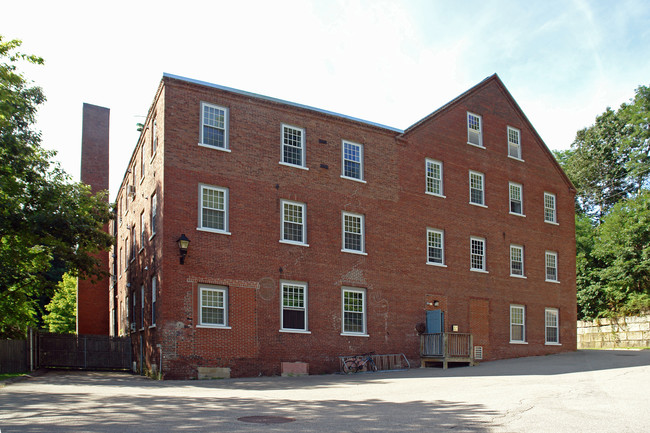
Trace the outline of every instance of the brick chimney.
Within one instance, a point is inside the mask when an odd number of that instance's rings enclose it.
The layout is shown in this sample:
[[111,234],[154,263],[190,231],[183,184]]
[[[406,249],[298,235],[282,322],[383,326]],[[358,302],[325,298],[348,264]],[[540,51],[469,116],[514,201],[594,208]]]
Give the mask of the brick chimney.
[[[81,181],[90,186],[94,194],[98,192],[109,188],[109,125],[110,109],[84,103],[83,110],[81,167]],[[110,279],[106,277],[94,283],[89,280],[78,279],[77,296],[77,334],[109,335],[109,291]],[[94,255],[100,260],[105,271],[109,272],[108,252],[104,251]],[[108,232],[108,225],[103,229]]]

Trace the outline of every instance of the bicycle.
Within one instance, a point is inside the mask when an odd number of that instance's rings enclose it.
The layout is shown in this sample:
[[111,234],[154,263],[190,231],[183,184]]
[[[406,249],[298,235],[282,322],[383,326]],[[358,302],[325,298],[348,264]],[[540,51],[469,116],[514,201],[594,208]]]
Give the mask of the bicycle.
[[344,371],[346,374],[359,372],[360,371],[371,371],[375,372],[378,370],[376,365],[372,357],[375,352],[372,352],[361,355],[355,355],[346,359],[344,363]]

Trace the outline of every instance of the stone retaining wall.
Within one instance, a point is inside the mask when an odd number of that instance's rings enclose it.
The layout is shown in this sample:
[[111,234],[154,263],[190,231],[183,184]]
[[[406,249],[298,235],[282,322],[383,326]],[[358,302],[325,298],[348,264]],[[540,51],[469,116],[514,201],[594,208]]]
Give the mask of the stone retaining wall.
[[599,319],[592,321],[578,321],[577,326],[577,349],[602,348],[641,347],[650,347],[650,315],[637,317],[627,317],[615,319]]

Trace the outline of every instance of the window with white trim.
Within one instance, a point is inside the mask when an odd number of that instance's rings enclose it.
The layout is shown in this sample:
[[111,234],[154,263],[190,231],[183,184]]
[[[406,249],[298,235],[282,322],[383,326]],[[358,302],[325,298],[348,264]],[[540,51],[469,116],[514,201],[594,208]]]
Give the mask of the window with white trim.
[[141,182],[145,175],[145,147],[144,142],[143,140],[140,150],[140,156],[141,176]]
[[200,144],[220,149],[228,149],[228,109],[224,107],[202,102],[201,109],[202,114],[201,119]]
[[158,140],[157,123],[156,119],[153,119],[152,124],[152,141],[151,156],[152,156],[156,153],[158,144]]
[[228,323],[228,288],[220,286],[199,286],[199,311],[200,317],[199,324],[205,326],[226,327]]
[[342,212],[343,238],[343,251],[348,252],[356,252],[361,253],[365,252],[364,229],[364,216],[347,212]]
[[444,231],[436,229],[427,229],[427,263],[431,264],[440,265],[444,265]]
[[526,341],[525,326],[525,307],[521,305],[510,305],[510,342],[518,343],[522,343]]
[[523,190],[522,185],[514,182],[509,182],[509,195],[510,209],[510,213],[523,216]]
[[510,275],[517,277],[524,277],[524,250],[523,246],[510,244]]
[[130,233],[132,242],[131,246],[131,250],[130,259],[131,261],[135,259],[135,255],[137,250],[137,245],[135,223],[131,225],[131,228]]
[[363,335],[367,334],[366,327],[366,293],[365,289],[345,288],[342,289],[342,334]]
[[545,308],[545,344],[559,344],[559,312],[557,308]]
[[436,160],[428,159],[428,157],[425,161],[426,179],[426,193],[439,196],[443,196],[443,167],[442,162]]
[[144,328],[145,305],[145,288],[144,284],[141,285],[140,310],[140,329]]
[[486,271],[486,260],[485,239],[477,237],[471,237],[470,244],[470,254],[471,258],[470,269],[474,271]]
[[507,126],[508,142],[508,156],[513,157],[511,158],[521,159],[521,151],[520,134],[520,130]]
[[470,203],[482,206],[486,205],[485,204],[484,191],[484,174],[479,172],[469,171],[469,183]]
[[558,282],[558,274],[557,265],[558,267],[557,253],[556,252],[546,251],[545,255],[546,281]]
[[140,215],[140,225],[141,231],[140,236],[141,240],[140,251],[144,248],[146,236],[146,230],[145,217],[144,210],[143,210]]
[[302,203],[285,200],[282,200],[282,213],[281,240],[284,242],[305,245],[307,241],[306,224],[306,204]]
[[151,280],[151,300],[152,298],[151,307],[151,326],[155,326],[156,324],[156,311],[157,289],[157,279],[155,275]]
[[157,207],[157,196],[155,192],[154,192],[151,197],[151,214],[150,218],[151,218],[150,224],[151,228],[151,236],[152,236],[156,233],[156,229]]
[[468,139],[468,143],[476,146],[483,147],[482,134],[482,120],[481,116],[468,112],[467,113],[467,121]]
[[361,180],[364,178],[363,161],[364,156],[363,151],[363,145],[346,141],[342,141],[343,149],[343,154],[342,158],[343,162],[342,172],[343,172],[342,176],[346,178]]
[[556,198],[555,194],[546,192],[544,194],[544,221],[551,223],[557,223],[556,208]]
[[281,330],[296,331],[307,331],[307,284],[296,282],[281,282],[282,292],[282,317]]
[[281,162],[285,164],[297,166],[301,167],[305,167],[305,134],[304,129],[282,124],[282,157]]
[[223,233],[227,233],[228,227],[228,189],[200,184],[199,189],[200,196],[199,201],[199,229]]

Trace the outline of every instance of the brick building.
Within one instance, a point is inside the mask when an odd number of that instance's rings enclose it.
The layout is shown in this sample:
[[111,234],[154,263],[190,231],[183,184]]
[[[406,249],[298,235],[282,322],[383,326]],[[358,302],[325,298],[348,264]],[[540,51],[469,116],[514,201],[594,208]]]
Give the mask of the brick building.
[[[235,376],[279,374],[281,362],[307,362],[311,374],[338,370],[338,356],[363,352],[402,353],[417,364],[421,343],[415,325],[426,321],[427,311],[443,311],[442,331],[471,333],[485,360],[572,351],[576,348],[574,188],[499,78],[493,75],[404,131],[314,108],[199,81],[164,74],[117,196],[116,241],[110,302],[112,335],[132,335],[137,369],[161,371],[164,378],[193,378],[201,367],[220,367]],[[183,234],[191,241],[185,257],[181,257],[177,241]]]

